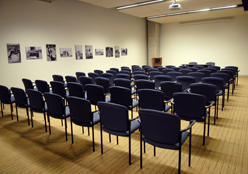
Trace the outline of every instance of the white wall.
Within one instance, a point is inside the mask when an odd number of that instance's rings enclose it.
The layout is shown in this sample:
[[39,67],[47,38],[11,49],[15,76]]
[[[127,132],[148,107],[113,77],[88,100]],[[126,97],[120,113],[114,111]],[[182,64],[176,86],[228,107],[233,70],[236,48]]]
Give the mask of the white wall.
[[248,75],[248,67],[247,69],[248,61],[248,16],[239,16],[234,18],[234,20],[229,22],[220,22],[200,24],[186,25],[179,25],[179,23],[167,24],[163,24],[161,27],[161,42],[160,55],[163,59],[163,66],[171,64],[178,66],[184,63],[188,63],[192,61],[196,61],[200,64],[204,64],[209,61],[216,62],[216,65],[223,67],[230,65],[238,66],[240,70],[240,75]]
[[[14,86],[24,88],[21,78],[28,78],[32,80],[40,79],[48,81],[52,81],[52,74],[69,75],[75,75],[75,71],[81,71],[86,73],[91,72],[95,69],[107,70],[112,67],[130,66],[136,64],[141,65],[146,64],[146,28],[145,19],[141,19],[117,12],[115,9],[106,9],[95,6],[74,0],[57,0],[51,3],[48,3],[36,0],[0,0],[0,84],[10,87]],[[107,58],[105,53],[104,56],[96,56],[92,59],[85,59],[85,45],[93,45],[93,49],[99,48],[104,49],[109,46],[120,46],[120,48],[128,48],[128,55],[126,56]],[[6,43],[19,43],[21,47],[21,54],[22,62],[9,64],[8,60]],[[25,46],[41,46],[43,57],[41,60],[26,60]],[[56,44],[57,50],[57,61],[48,63],[45,48],[46,44]],[[73,57],[67,58],[61,58],[59,54],[59,48],[72,48],[73,52]],[[75,60],[75,45],[83,45],[84,60]]]

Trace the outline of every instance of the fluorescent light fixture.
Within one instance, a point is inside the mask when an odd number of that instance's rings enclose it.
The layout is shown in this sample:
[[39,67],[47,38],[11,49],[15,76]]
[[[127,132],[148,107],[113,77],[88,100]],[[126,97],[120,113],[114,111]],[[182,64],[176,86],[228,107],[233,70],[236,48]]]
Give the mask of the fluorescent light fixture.
[[171,16],[185,14],[196,13],[200,12],[211,11],[225,9],[240,7],[240,5],[232,5],[228,6],[219,7],[211,8],[201,9],[197,10],[187,11],[175,13],[171,13],[162,15],[159,15],[147,17],[147,19],[157,18],[162,17]]
[[223,18],[219,18],[207,19],[200,20],[190,21],[181,22],[178,24],[182,25],[186,25],[199,24],[206,23],[221,22],[225,22],[232,21],[233,19],[233,17],[227,17]]
[[154,3],[162,2],[166,0],[151,0],[153,1],[149,1],[133,4],[127,5],[125,6],[117,7],[118,10],[129,8],[135,7],[139,6],[146,5]]

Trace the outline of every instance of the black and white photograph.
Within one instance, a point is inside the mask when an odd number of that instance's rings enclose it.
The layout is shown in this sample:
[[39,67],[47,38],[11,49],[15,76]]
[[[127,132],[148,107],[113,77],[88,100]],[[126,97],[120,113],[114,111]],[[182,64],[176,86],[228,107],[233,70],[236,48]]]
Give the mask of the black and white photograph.
[[42,59],[42,51],[41,47],[29,46],[30,47],[26,47],[26,56],[28,60]]
[[10,63],[21,63],[21,57],[20,48],[20,44],[7,44],[8,61]]
[[60,48],[60,56],[63,57],[72,57],[72,48]]
[[121,48],[121,54],[122,56],[126,56],[127,54],[127,48]]
[[57,60],[56,49],[56,45],[54,44],[47,44],[46,47],[47,57],[47,61],[56,61]]
[[119,58],[120,56],[120,51],[119,46],[115,46],[115,58]]
[[104,55],[104,50],[102,49],[95,49],[95,55]]
[[75,45],[75,52],[76,60],[79,60],[83,59],[83,52],[82,45]]
[[92,45],[85,45],[86,59],[93,59],[93,49]]
[[113,47],[106,47],[106,57],[113,57]]

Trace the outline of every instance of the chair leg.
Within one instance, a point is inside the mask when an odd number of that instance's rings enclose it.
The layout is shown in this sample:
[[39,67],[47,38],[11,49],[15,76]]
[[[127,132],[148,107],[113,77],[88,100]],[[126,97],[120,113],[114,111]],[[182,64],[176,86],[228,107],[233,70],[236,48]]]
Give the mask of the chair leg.
[[102,125],[100,121],[100,130],[101,144],[101,154],[103,154],[103,142],[102,137],[103,139],[102,134]]
[[72,145],[74,143],[73,134],[73,126],[71,117],[70,116],[71,128],[71,133]]
[[131,165],[131,133],[129,133],[129,165]]
[[11,112],[11,117],[13,121],[13,106],[11,102],[10,106]]
[[28,125],[30,125],[29,114],[28,108],[27,106],[26,111],[28,119]]
[[146,144],[144,140],[144,153],[146,153],[146,148],[145,144]]
[[19,121],[18,117],[18,113],[17,104],[16,107],[16,111],[17,121]]
[[1,103],[1,108],[2,118],[3,116],[3,103]]
[[63,120],[61,118],[61,126],[63,126]]
[[88,126],[88,136],[90,136],[90,130]]
[[205,146],[205,135],[206,123],[206,119],[205,117],[204,124],[203,137],[203,146]]
[[31,111],[31,124],[33,128],[33,111]]
[[142,169],[142,131],[140,131],[140,169]]
[[111,144],[111,134],[109,134],[109,141]]
[[118,145],[119,144],[118,137],[119,136],[116,136],[117,144]]
[[94,138],[94,125],[92,125],[92,138],[93,148],[93,152],[95,152]]
[[46,113],[44,111],[43,115],[44,113],[44,117],[45,127],[45,132],[47,132],[46,117]]
[[156,156],[156,146],[154,146],[154,156]]
[[82,125],[82,132],[84,135],[84,127]]
[[179,148],[179,153],[178,166],[178,174],[180,174],[181,170],[181,144]]
[[66,142],[68,140],[67,135],[67,119],[65,117],[65,132]]
[[208,131],[207,136],[209,137],[210,124],[210,111],[211,111],[209,107],[209,109],[208,122]]
[[48,113],[47,112],[47,116],[49,124],[49,133],[51,136],[51,130],[50,121],[50,117]]
[[189,142],[189,161],[188,165],[191,166],[191,146],[192,138],[191,140],[192,136],[192,128],[190,128]]

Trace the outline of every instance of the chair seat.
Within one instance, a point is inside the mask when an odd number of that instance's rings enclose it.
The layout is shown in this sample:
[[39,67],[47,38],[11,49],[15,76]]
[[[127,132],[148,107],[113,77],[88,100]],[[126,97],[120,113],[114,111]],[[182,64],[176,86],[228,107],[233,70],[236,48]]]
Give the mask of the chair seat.
[[[108,129],[103,126],[102,129],[107,132],[114,135],[121,136],[129,136],[130,132],[129,134],[129,131],[124,132],[126,133],[122,132],[116,131]],[[130,122],[131,126],[130,124],[131,128],[130,128],[131,130],[131,134],[138,129],[139,129],[140,125],[140,124],[137,120],[133,120]]]
[[129,107],[129,109],[133,108],[139,105],[139,102],[134,100],[132,102],[132,106]]
[[[204,122],[205,118],[203,115],[202,117],[196,118],[193,119],[196,120],[196,122]],[[182,120],[191,121],[192,119],[192,118],[182,116],[181,114],[180,117]]]
[[111,101],[110,97],[105,97],[105,102],[110,102]]
[[35,112],[40,113],[47,112],[48,109],[47,104],[45,101],[44,106],[45,104],[44,108],[46,108],[41,110],[40,108],[38,109],[32,108],[32,111]]
[[93,114],[93,125],[91,121],[90,123],[88,122],[82,122],[72,119],[72,122],[77,125],[81,126],[85,126],[89,127],[96,124],[100,122],[100,117],[99,113],[95,112]]
[[[179,150],[179,143],[173,144],[166,144],[154,141],[149,139],[145,137],[141,138],[146,142],[157,147],[164,148],[168,149]],[[187,139],[190,133],[187,131],[186,131],[182,133],[182,140],[181,138],[182,142],[181,140],[182,146],[183,144]]]
[[170,105],[166,105],[165,103],[165,112],[167,112],[170,108],[171,110],[171,106]]

